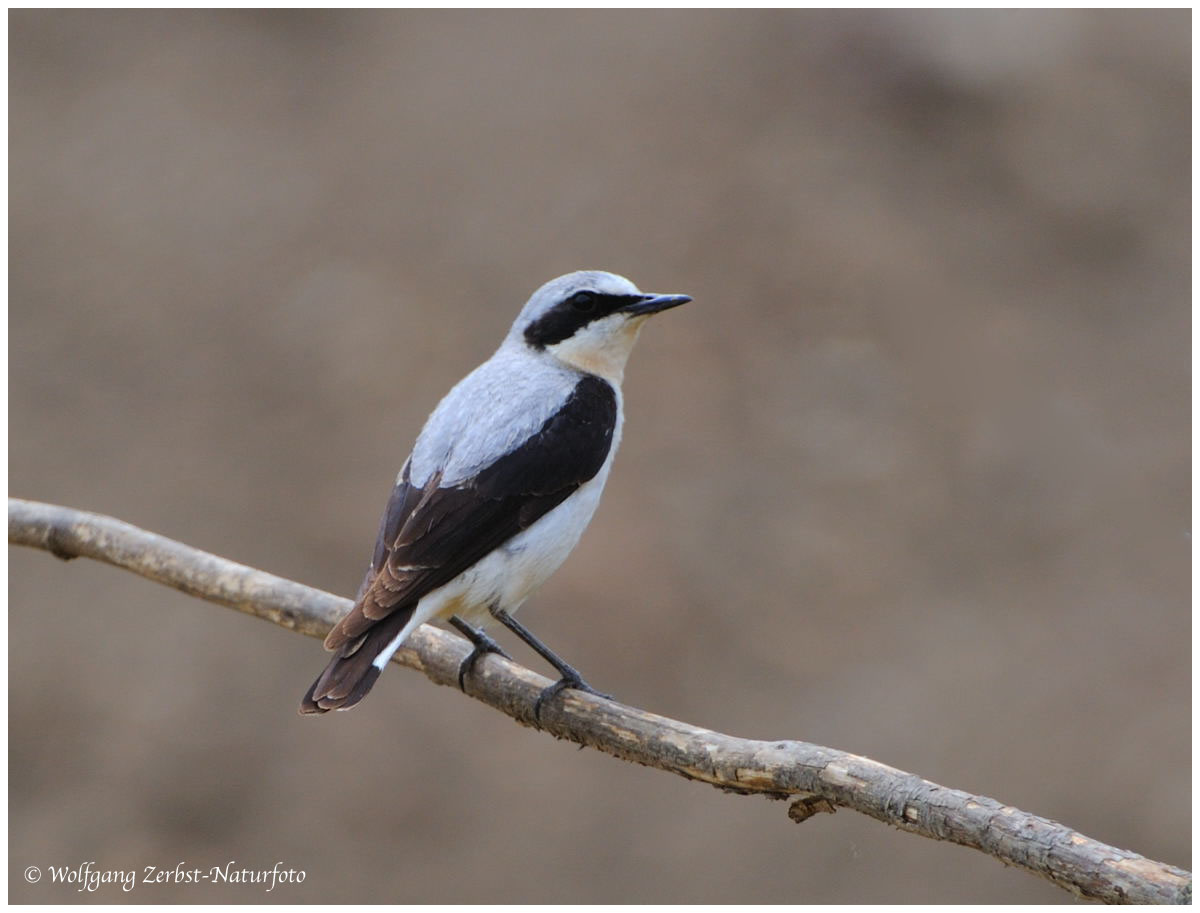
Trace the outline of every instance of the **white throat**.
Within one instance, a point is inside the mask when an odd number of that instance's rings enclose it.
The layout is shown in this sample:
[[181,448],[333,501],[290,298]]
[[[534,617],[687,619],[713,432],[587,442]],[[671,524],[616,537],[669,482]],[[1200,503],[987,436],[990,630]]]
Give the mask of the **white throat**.
[[[646,318],[642,317],[627,318],[623,315],[614,315],[583,328],[566,340],[546,347],[546,351],[569,366],[600,377],[619,387],[622,383],[625,366]],[[612,321],[620,321],[615,327]]]

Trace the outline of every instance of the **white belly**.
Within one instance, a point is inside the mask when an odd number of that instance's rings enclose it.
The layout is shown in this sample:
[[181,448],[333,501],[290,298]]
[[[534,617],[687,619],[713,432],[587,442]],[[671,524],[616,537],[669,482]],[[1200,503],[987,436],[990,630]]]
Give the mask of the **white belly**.
[[592,518],[607,480],[621,438],[623,419],[619,387],[617,421],[608,455],[599,472],[562,503],[454,579],[421,599],[408,623],[373,663],[381,669],[413,630],[425,621],[457,615],[476,625],[485,625],[495,621],[490,612],[493,607],[512,613],[558,569],[575,547]]
[[509,612],[514,611],[559,568],[576,546],[594,514],[608,473],[606,464],[601,473],[584,485],[571,497],[477,564],[465,577],[472,576],[468,599],[472,603],[484,603],[481,607],[485,613],[490,603]]
[[494,607],[512,613],[558,569],[575,547],[594,514],[610,470],[617,443],[615,434],[608,458],[598,473],[565,501],[454,579],[421,599],[408,623],[386,650],[373,663],[381,669],[416,626],[433,619],[457,615],[476,625],[485,625],[495,621],[489,611]]

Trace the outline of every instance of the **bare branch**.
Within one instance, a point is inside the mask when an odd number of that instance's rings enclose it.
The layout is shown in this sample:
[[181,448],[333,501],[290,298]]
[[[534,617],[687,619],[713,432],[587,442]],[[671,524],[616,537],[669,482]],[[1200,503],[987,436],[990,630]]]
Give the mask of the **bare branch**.
[[[1190,904],[1191,876],[1187,871],[1100,843],[1059,824],[982,797],[947,788],[864,757],[798,741],[759,741],[734,738],[574,690],[543,708],[542,727],[555,736],[593,747],[622,759],[665,770],[730,791],[792,800],[789,815],[798,821],[844,806],[909,832],[970,847],[1045,878],[1082,897],[1110,902]],[[315,637],[322,637],[351,604],[348,600],[214,556],[109,517],[41,503],[9,499],[9,543],[44,549],[64,559],[82,556],[114,564],[161,583]],[[500,656],[487,655],[468,679],[468,693],[525,725],[533,726],[533,704],[549,680]],[[437,684],[457,687],[457,670],[471,648],[463,639],[427,625],[418,629],[393,661],[421,671]]]

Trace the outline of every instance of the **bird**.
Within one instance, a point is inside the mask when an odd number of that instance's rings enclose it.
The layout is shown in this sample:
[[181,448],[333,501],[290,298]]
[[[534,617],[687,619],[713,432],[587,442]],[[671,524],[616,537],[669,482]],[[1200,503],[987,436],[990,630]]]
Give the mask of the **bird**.
[[576,546],[596,509],[623,433],[622,383],[626,361],[648,318],[693,300],[686,294],[645,294],[626,278],[607,271],[571,272],[544,284],[528,299],[495,353],[452,388],[429,416],[396,480],[382,516],[373,556],[351,610],[330,631],[323,646],[335,654],[300,702],[301,715],[351,709],[364,698],[405,639],[423,622],[443,619],[474,644],[457,671],[461,690],[480,656],[505,652],[482,628],[499,621],[557,669],[560,679],[540,692],[533,709],[537,719],[545,703],[567,688],[598,694],[577,672],[512,616],[527,598],[556,571]]

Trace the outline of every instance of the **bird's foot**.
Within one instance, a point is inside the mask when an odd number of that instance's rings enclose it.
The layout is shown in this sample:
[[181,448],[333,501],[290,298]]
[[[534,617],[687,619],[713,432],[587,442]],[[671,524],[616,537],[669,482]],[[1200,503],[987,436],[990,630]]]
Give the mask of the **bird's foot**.
[[460,690],[465,693],[465,677],[472,672],[475,665],[480,658],[490,652],[511,660],[511,656],[494,640],[481,630],[474,627],[457,616],[449,618],[449,623],[462,633],[473,645],[473,650],[460,662],[457,677]]
[[535,722],[540,726],[540,716],[542,708],[547,701],[552,699],[564,690],[573,690],[582,691],[607,700],[613,700],[612,695],[606,694],[595,689],[582,679],[580,675],[572,670],[572,674],[566,674],[556,682],[542,690],[535,702],[533,712]]

